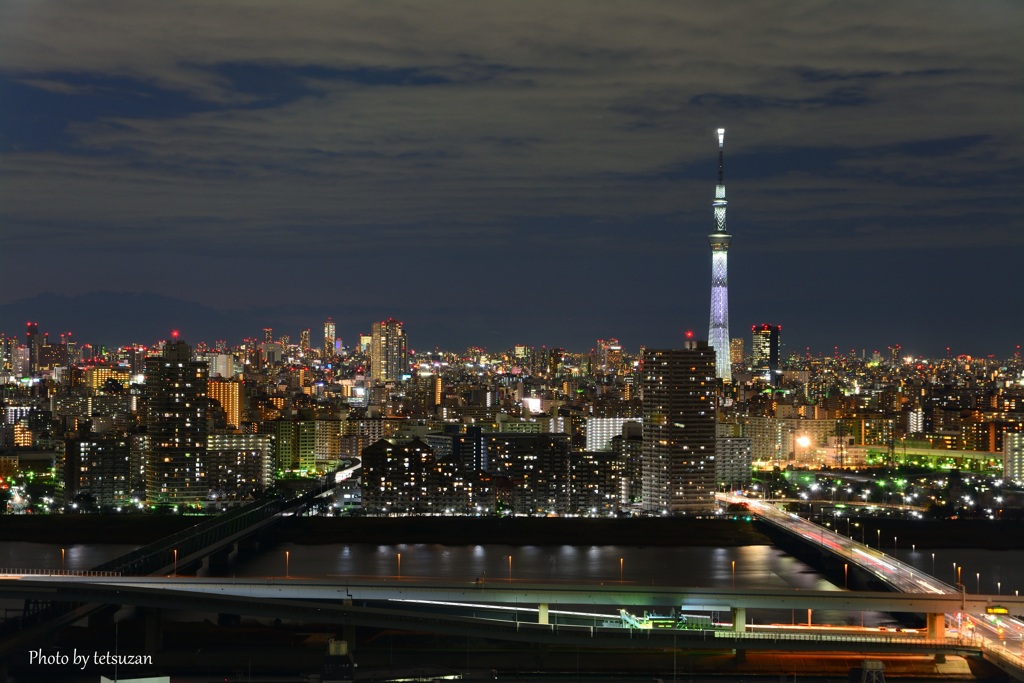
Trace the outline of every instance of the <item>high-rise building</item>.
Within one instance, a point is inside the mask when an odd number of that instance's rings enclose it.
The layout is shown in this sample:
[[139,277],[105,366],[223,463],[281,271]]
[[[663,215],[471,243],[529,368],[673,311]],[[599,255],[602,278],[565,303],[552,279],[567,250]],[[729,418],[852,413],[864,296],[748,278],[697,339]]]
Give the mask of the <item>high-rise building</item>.
[[207,448],[207,472],[208,486],[220,496],[239,498],[246,497],[264,490],[273,483],[273,448],[271,436],[267,434],[242,433],[234,431],[214,431],[208,435]]
[[624,425],[628,422],[639,422],[638,418],[622,417],[586,417],[585,428],[585,451],[608,451],[613,449],[613,438],[622,435]]
[[1004,478],[1016,482],[1024,481],[1024,432],[1005,432],[1003,442],[1003,474]]
[[235,360],[233,355],[226,353],[220,353],[209,352],[196,354],[196,358],[207,363],[208,367],[208,374],[210,377],[231,378],[235,373]]
[[310,347],[310,329],[305,329],[300,331],[300,349],[304,352],[308,351]]
[[150,503],[182,504],[198,502],[206,498],[205,458],[207,447],[207,394],[208,372],[206,363],[192,360],[191,348],[183,341],[175,340],[165,344],[161,356],[146,358],[146,373],[145,394],[147,403],[146,420],[148,448],[146,455],[146,496]]
[[241,427],[244,410],[244,383],[237,380],[219,380],[209,379],[208,384],[208,398],[218,401],[225,414],[227,425],[232,428],[237,429]]
[[29,354],[28,371],[29,374],[35,374],[39,365],[40,355],[40,351],[42,344],[42,340],[39,335],[38,327],[38,323],[30,322],[26,322],[26,346]]
[[98,506],[118,505],[131,499],[130,476],[130,441],[124,436],[91,434],[87,436],[67,438],[65,442],[63,478],[65,501],[70,504],[79,496],[90,496]]
[[716,478],[716,483],[723,485],[729,489],[734,489],[749,484],[752,480],[752,439],[748,437],[734,436],[718,436],[716,444],[716,462],[715,466]]
[[369,378],[373,381],[388,382],[398,381],[408,370],[407,341],[402,322],[390,318],[384,321],[373,323],[371,333]]
[[751,369],[767,378],[774,385],[778,384],[781,377],[780,364],[780,344],[781,326],[765,323],[752,326],[752,354]]
[[716,361],[714,349],[704,341],[686,340],[682,349],[648,349],[644,351],[642,367],[643,416],[642,487],[643,510],[664,514],[707,511],[714,507],[716,438]]
[[709,237],[712,253],[712,280],[709,337],[709,345],[714,349],[716,357],[716,376],[725,381],[731,381],[730,342],[728,316],[728,295],[727,254],[731,239],[726,226],[726,208],[727,204],[724,181],[724,169],[723,154],[725,130],[721,128],[717,130],[719,143],[718,183],[716,187],[713,208],[715,220],[715,230]]
[[332,318],[328,317],[324,324],[324,334],[323,351],[325,359],[333,357],[335,351],[336,329],[335,323],[333,322]]
[[598,356],[597,361],[599,370],[606,373],[614,373],[621,370],[623,352],[622,347],[617,339],[612,338],[607,340],[601,339],[597,340],[597,344]]
[[730,360],[733,368],[742,367],[744,362],[744,356],[745,350],[744,345],[744,341],[742,337],[737,337],[730,340]]

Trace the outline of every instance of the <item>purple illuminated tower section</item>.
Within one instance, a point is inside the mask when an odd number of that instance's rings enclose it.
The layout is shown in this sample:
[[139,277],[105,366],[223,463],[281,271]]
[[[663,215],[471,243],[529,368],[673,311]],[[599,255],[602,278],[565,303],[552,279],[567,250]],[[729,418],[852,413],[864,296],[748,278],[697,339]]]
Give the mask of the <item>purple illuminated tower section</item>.
[[723,162],[724,136],[726,130],[721,128],[717,130],[719,146],[718,178],[713,205],[715,221],[715,230],[709,237],[712,253],[712,280],[709,337],[709,345],[714,349],[716,356],[716,377],[726,381],[731,381],[730,343],[728,316],[728,290],[727,257],[731,236],[727,231],[726,222],[726,208],[727,204],[725,192]]

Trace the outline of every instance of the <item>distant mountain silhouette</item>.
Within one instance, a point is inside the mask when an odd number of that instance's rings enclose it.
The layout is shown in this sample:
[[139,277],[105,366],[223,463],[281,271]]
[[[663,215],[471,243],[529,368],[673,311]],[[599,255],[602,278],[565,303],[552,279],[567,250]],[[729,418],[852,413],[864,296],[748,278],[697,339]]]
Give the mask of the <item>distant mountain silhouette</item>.
[[[273,327],[275,339],[287,334],[297,344],[301,329],[311,329],[311,344],[318,347],[322,344],[323,322],[330,315],[337,325],[337,334],[349,348],[358,342],[357,334],[370,332],[372,322],[390,317],[404,321],[412,349],[448,348],[459,349],[472,344],[501,350],[517,343],[560,345],[582,349],[590,348],[601,329],[586,330],[592,324],[587,313],[546,306],[521,306],[510,311],[501,306],[482,309],[467,309],[455,302],[447,301],[431,307],[369,305],[347,301],[327,305],[294,302],[257,307],[217,309],[207,305],[150,292],[122,292],[98,291],[66,296],[48,292],[0,305],[0,332],[24,341],[26,321],[37,322],[41,333],[48,333],[55,342],[61,333],[70,331],[77,343],[115,347],[132,343],[152,344],[170,337],[173,330],[178,330],[181,338],[190,343],[226,340],[231,346],[246,338],[263,339],[263,327]],[[566,338],[570,329],[574,338]]]
[[[416,329],[416,342],[423,344],[450,331],[451,317],[435,310],[431,316],[401,308],[387,309],[348,303],[332,306],[293,303],[246,309],[241,308],[220,310],[206,305],[150,292],[120,292],[98,291],[69,296],[47,293],[0,305],[0,332],[24,340],[26,321],[38,322],[40,333],[49,333],[51,340],[57,341],[61,333],[70,331],[77,343],[113,347],[133,343],[151,344],[169,338],[173,330],[178,330],[181,338],[190,343],[201,341],[209,343],[222,339],[233,345],[246,338],[263,339],[263,327],[273,327],[275,339],[287,334],[294,343],[298,343],[300,330],[310,328],[312,345],[319,347],[322,343],[322,325],[327,316],[332,316],[337,326],[337,334],[348,347],[358,342],[357,335],[361,332],[369,333],[372,321],[392,316],[404,320]],[[422,327],[416,318],[423,318]]]
[[108,292],[104,291],[67,296],[47,292],[0,306],[0,328],[6,335],[24,338],[26,321],[38,322],[40,333],[48,332],[52,340],[58,340],[61,333],[71,331],[76,342],[115,346],[135,342],[149,344],[170,337],[172,330],[179,329],[181,337],[188,341],[222,339],[234,334],[240,337],[257,335],[259,329],[248,326],[244,313],[219,311],[204,305],[147,292]]

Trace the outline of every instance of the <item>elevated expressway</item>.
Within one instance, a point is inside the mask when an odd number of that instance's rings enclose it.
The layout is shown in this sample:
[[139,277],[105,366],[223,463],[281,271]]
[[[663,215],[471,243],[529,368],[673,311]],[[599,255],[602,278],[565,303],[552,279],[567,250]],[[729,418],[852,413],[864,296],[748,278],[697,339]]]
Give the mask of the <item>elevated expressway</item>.
[[[225,560],[230,552],[255,534],[287,517],[298,515],[312,502],[328,490],[325,481],[316,488],[292,499],[276,498],[266,499],[208,519],[192,527],[135,550],[94,568],[87,574],[114,576],[138,576],[167,574],[178,568],[201,563],[207,558],[211,560],[218,556]],[[97,602],[67,598],[63,595],[46,595],[31,591],[22,594],[16,592],[7,594],[24,602],[25,608],[18,618],[4,618],[0,625],[0,680],[2,680],[4,663],[11,655],[47,638],[49,634],[65,626],[98,613],[107,605],[121,604],[105,600]],[[78,577],[66,576],[72,582]]]
[[[923,635],[863,629],[747,630],[744,617],[745,609],[813,609],[930,612],[959,607],[959,596],[778,589],[729,589],[566,584],[553,585],[495,581],[482,584],[470,582],[448,583],[407,579],[386,581],[273,578],[238,580],[179,577],[44,576],[11,574],[0,576],[0,597],[35,595],[39,599],[102,602],[162,609],[198,610],[358,626],[412,630],[513,641],[572,644],[600,647],[736,650],[845,651],[869,653],[979,654],[978,646],[955,639],[931,639]],[[732,610],[733,630],[634,629],[599,625],[595,614],[593,625],[549,623],[549,607],[582,605],[657,609]],[[444,613],[456,607],[462,613],[487,616],[461,616]]]
[[[980,646],[984,656],[1019,680],[1024,680],[1024,621],[1011,615],[1024,615],[1024,606],[1018,596],[967,594],[965,584],[951,585],[880,551],[781,509],[771,502],[725,494],[717,494],[719,502],[744,506],[759,519],[777,529],[859,568],[904,595],[917,594],[940,596],[953,600],[940,611],[926,610],[928,639],[945,639],[945,625],[947,621],[958,625],[957,639],[964,640],[964,624],[972,625],[971,641]],[[993,623],[993,613],[1000,613],[999,623]],[[890,599],[895,604],[901,596],[890,594]],[[894,608],[882,608],[886,611],[902,611]]]

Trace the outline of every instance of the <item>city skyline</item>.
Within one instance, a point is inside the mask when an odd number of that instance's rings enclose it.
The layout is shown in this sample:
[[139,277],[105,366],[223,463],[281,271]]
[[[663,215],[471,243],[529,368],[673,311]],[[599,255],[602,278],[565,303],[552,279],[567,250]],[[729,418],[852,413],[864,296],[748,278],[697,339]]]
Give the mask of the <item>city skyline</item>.
[[[284,8],[205,4],[124,8],[54,1],[0,6],[0,223],[3,227],[0,332],[21,336],[28,319],[54,334],[71,329],[79,340],[115,344],[164,338],[176,327],[191,341],[256,337],[262,327],[317,330],[330,315],[345,340],[390,316],[408,325],[411,348],[529,345],[589,349],[596,339],[617,336],[628,348],[679,346],[687,328],[701,332],[707,319],[709,198],[716,162],[709,140],[723,126],[730,136],[730,318],[735,331],[766,321],[785,326],[788,352],[903,348],[907,353],[1011,356],[1024,333],[1011,301],[1024,237],[1024,147],[1019,120],[1021,58],[1017,45],[1024,9],[1014,2],[992,2],[979,9],[952,2],[850,7],[638,3],[627,8],[509,3],[468,10],[453,1],[431,6],[297,3]],[[130,321],[142,329],[101,339],[66,313],[78,308],[86,324],[105,331]],[[162,321],[134,306],[161,297],[185,303],[161,307]]]
[[[156,348],[179,337],[191,344],[202,344],[212,348],[222,342],[233,349],[245,344],[287,341],[292,347],[303,347],[305,334],[336,323],[331,317],[321,321],[305,309],[289,312],[277,312],[276,324],[268,324],[266,318],[248,317],[244,312],[228,317],[213,309],[153,294],[103,292],[94,294],[109,304],[122,297],[151,304],[157,311],[140,311],[142,319],[111,324],[91,318],[88,307],[69,306],[64,314],[41,318],[36,315],[4,315],[4,306],[0,305],[0,321],[10,321],[10,331],[0,328],[0,337],[13,338],[24,347],[31,328],[49,344],[62,345],[65,338],[77,345],[101,346],[107,350],[137,346]],[[931,353],[923,353],[898,342],[863,346],[839,345],[829,348],[799,346],[787,340],[778,343],[779,359],[832,356],[889,357],[896,352],[901,358],[938,361],[944,358],[964,357],[1009,359],[1021,357],[1020,344],[997,353],[976,353],[970,348],[933,345]],[[452,345],[429,343],[431,333],[436,335],[438,327],[428,322],[423,330],[413,329],[413,341],[408,343],[408,353],[451,352],[480,349],[493,353],[512,352],[516,347],[561,349],[571,354],[600,353],[602,339],[583,340],[578,346],[557,343],[565,336],[550,340],[540,339],[535,332],[525,329],[520,336],[491,345],[476,343],[470,338]],[[343,322],[344,327],[337,328],[336,351],[350,353],[360,348],[360,338],[371,338],[368,332],[384,322],[362,317]],[[781,329],[781,325],[761,322],[751,326],[751,332],[742,325],[730,335],[730,348],[742,348],[748,361],[757,357],[758,329],[770,327]],[[683,348],[691,340],[708,341],[693,329],[680,330],[679,338],[666,344],[666,348]],[[655,347],[641,339],[620,343],[621,352],[638,356],[643,349]],[[42,298],[46,303],[44,310],[52,311],[54,295],[48,292]],[[170,316],[158,307],[163,304],[172,306],[178,314]],[[184,327],[164,325],[167,320],[184,320]],[[93,295],[87,295],[70,301],[89,301]],[[40,319],[64,321],[51,326]],[[13,321],[31,317],[37,320],[19,323]],[[198,311],[197,319],[191,318],[186,312]],[[314,357],[323,357],[321,349],[314,352]],[[269,330],[274,339],[264,338]],[[281,326],[280,320],[290,321]]]

